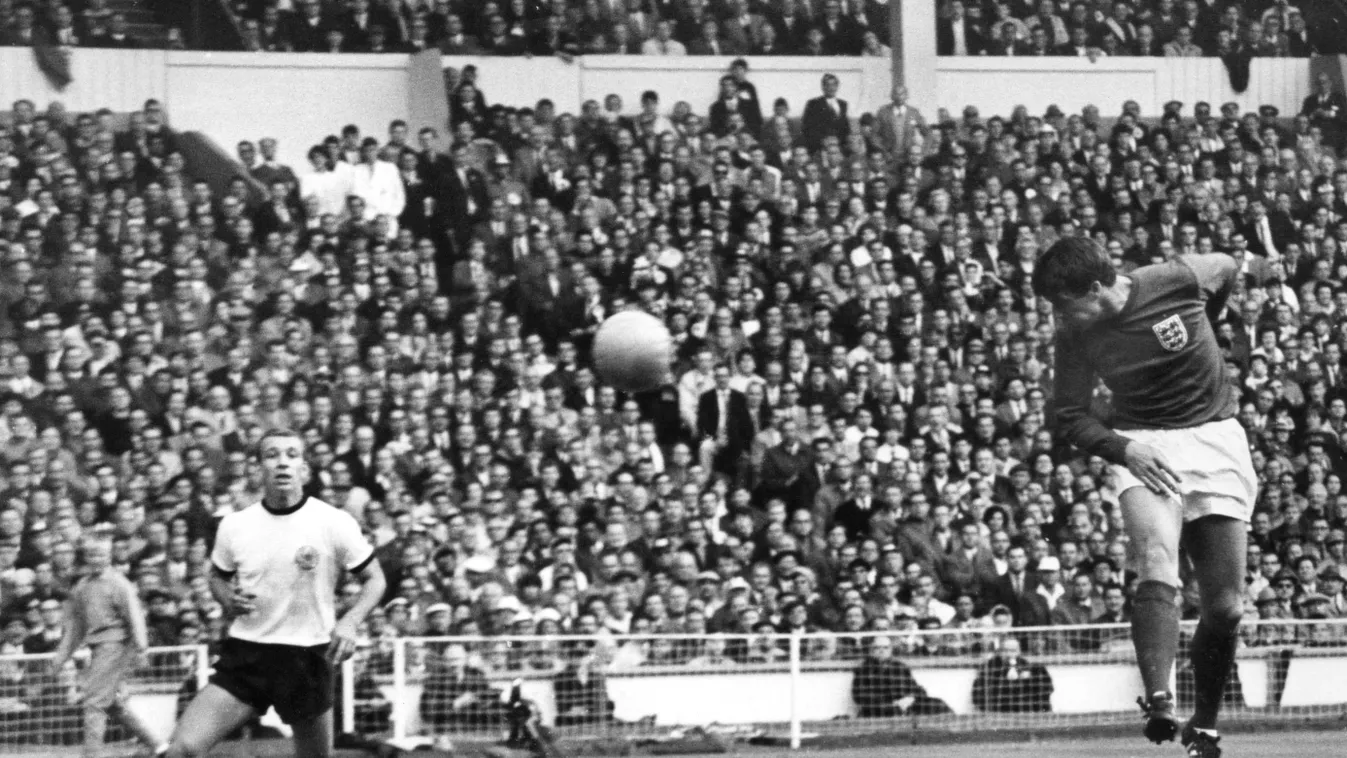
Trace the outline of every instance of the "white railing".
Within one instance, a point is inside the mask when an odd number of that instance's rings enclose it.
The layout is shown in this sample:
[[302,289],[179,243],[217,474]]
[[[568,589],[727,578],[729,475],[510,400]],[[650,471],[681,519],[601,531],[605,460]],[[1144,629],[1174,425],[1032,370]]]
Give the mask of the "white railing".
[[[565,736],[650,737],[693,726],[731,731],[775,734],[798,746],[803,733],[890,731],[897,729],[1039,729],[1137,719],[1135,699],[1142,690],[1127,624],[1080,627],[1008,628],[847,634],[576,637],[403,638],[379,641],[347,664],[346,679],[387,705],[388,734],[402,740],[494,734],[502,728],[499,703],[516,679],[544,722]],[[1228,694],[1228,718],[1245,719],[1340,715],[1347,711],[1347,620],[1255,622],[1245,625],[1237,672]],[[856,676],[873,638],[883,635],[927,697],[894,709],[886,689],[896,674]],[[455,703],[456,692],[445,651],[457,647],[485,681],[476,703]],[[1013,677],[1000,676],[988,662],[1013,638],[1025,654]],[[1181,705],[1191,708],[1193,685],[1185,650],[1193,625],[1187,624],[1175,684]],[[598,682],[588,703],[577,697],[574,670],[579,664]],[[359,696],[350,699],[344,723],[354,723],[362,706]]]
[[[542,722],[562,738],[647,739],[695,726],[736,736],[769,735],[798,746],[806,734],[992,730],[1051,730],[1070,726],[1130,723],[1139,717],[1134,701],[1141,688],[1127,625],[764,635],[682,635],[430,638],[383,639],[364,645],[338,676],[338,731],[395,740],[404,745],[450,739],[497,739],[505,732],[508,695],[515,680]],[[1268,621],[1247,623],[1223,718],[1236,721],[1335,718],[1347,716],[1347,618],[1328,621]],[[0,755],[69,749],[81,741],[77,666],[54,672],[48,655],[0,656]],[[181,707],[209,679],[209,652],[204,645],[154,649],[129,685],[129,706],[167,737]],[[865,660],[874,640],[882,636],[922,691],[903,690],[902,669]],[[1193,685],[1185,648],[1193,625],[1187,624],[1174,685],[1183,712],[1191,709]],[[1013,639],[1025,653],[1011,677],[987,663]],[[462,657],[471,670],[465,686],[455,677],[449,662]],[[280,725],[271,713],[261,723]]]

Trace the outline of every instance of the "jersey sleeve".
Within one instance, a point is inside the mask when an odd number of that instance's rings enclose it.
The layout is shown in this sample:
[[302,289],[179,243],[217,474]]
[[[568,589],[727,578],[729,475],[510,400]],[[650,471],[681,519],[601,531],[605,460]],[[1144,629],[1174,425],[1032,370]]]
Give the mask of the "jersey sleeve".
[[221,522],[211,556],[211,561],[216,571],[227,576],[231,576],[237,572],[237,564],[232,546],[232,535],[234,530],[231,528],[233,519],[227,516]]
[[1207,314],[1212,321],[1217,320],[1221,315],[1238,279],[1238,267],[1233,258],[1223,253],[1212,253],[1204,255],[1186,254],[1178,257],[1179,261],[1188,268],[1195,279],[1201,297],[1205,303]]
[[1125,451],[1129,440],[1110,429],[1090,414],[1095,376],[1083,345],[1077,336],[1060,333],[1057,339],[1056,356],[1056,404],[1060,431],[1065,439],[1090,454],[1099,456],[1112,463],[1123,464]]
[[355,519],[344,511],[334,510],[335,515],[333,531],[336,553],[343,568],[349,571],[356,572],[363,570],[374,557],[374,549],[364,537]]

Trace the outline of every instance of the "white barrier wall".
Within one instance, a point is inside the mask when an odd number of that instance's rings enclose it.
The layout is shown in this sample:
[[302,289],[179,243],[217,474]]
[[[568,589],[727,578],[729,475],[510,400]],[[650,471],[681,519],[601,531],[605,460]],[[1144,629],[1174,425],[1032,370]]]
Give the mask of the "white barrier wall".
[[[660,673],[610,673],[606,684],[618,720],[631,721],[654,715],[658,725],[757,724],[786,722],[790,716],[791,678],[787,670],[744,672],[733,669],[696,671],[663,669]],[[1053,714],[1113,713],[1134,711],[1136,696],[1144,688],[1134,663],[1048,665],[1055,688],[1052,698]],[[798,716],[804,722],[822,722],[858,714],[851,696],[852,670],[803,670],[799,683]],[[1347,658],[1292,660],[1291,670],[1300,684],[1292,691],[1290,677],[1280,705],[1325,705],[1346,702],[1341,679],[1326,681],[1317,676],[1321,665],[1347,674]],[[975,714],[971,693],[978,670],[971,667],[929,667],[913,665],[914,676],[930,695],[944,700],[956,714]],[[1268,663],[1261,658],[1237,661],[1247,707],[1259,709],[1268,705]],[[523,695],[537,703],[547,724],[555,719],[556,709],[550,680],[525,679]],[[421,722],[418,706],[422,691],[420,683],[408,683],[407,734],[419,734]],[[386,698],[395,700],[392,685],[382,687]]]
[[[616,717],[627,722],[654,715],[657,725],[758,724],[784,724],[791,716],[791,675],[786,668],[702,670],[663,667],[648,671],[624,671],[608,675],[608,691],[616,706]],[[1336,651],[1301,650],[1290,659],[1279,701],[1269,703],[1274,665],[1267,656],[1243,658],[1238,663],[1244,699],[1249,708],[1347,705],[1347,657]],[[1142,685],[1134,664],[1127,662],[1048,665],[1055,686],[1051,706],[1055,714],[1123,713],[1135,710],[1135,698]],[[797,716],[803,722],[820,722],[857,715],[850,691],[853,676],[850,668],[803,669],[797,687]],[[932,696],[943,699],[958,714],[974,713],[971,694],[977,670],[970,666],[923,665],[913,660],[913,674]],[[133,688],[129,705],[159,733],[170,734],[175,721],[176,687],[150,686]],[[523,695],[539,704],[545,723],[552,723],[557,712],[550,678],[524,679]],[[423,686],[419,682],[407,684],[404,703],[408,735],[421,733],[419,706]],[[397,702],[392,684],[381,687],[389,701]],[[264,717],[264,723],[281,726],[273,711]],[[494,683],[508,689],[508,678]]]
[[935,58],[932,97],[938,107],[947,108],[956,119],[967,104],[977,105],[984,117],[994,114],[1008,115],[1016,105],[1025,104],[1032,114],[1040,115],[1053,103],[1067,113],[1078,112],[1087,104],[1097,105],[1104,117],[1116,115],[1125,101],[1137,100],[1145,116],[1159,116],[1165,103],[1175,99],[1185,104],[1184,115],[1190,115],[1196,101],[1210,102],[1215,113],[1223,102],[1234,101],[1247,111],[1266,104],[1277,106],[1284,117],[1296,114],[1312,88],[1309,58],[1254,58],[1246,91],[1235,93],[1224,65],[1218,58],[1101,58],[1094,62],[1081,58],[945,57]]
[[410,116],[408,62],[407,56],[366,54],[335,55],[310,53],[290,54],[179,52],[170,54],[167,69],[168,109],[174,128],[203,131],[233,156],[237,141],[272,136],[279,140],[282,160],[301,174],[309,172],[305,155],[309,147],[348,124],[358,125],[362,133],[386,139],[389,121]]
[[[37,68],[30,49],[0,47],[0,109],[22,96],[43,106],[57,99],[76,112],[105,107],[121,112],[137,109],[151,96],[165,101],[175,128],[204,131],[231,152],[236,141],[271,136],[280,140],[281,159],[303,171],[307,147],[351,122],[367,133],[383,136],[390,120],[415,116],[409,99],[428,88],[413,85],[408,56],[181,52],[83,49],[72,51],[74,82],[62,92],[54,89]],[[1007,114],[1019,103],[1040,114],[1052,103],[1071,113],[1093,102],[1106,117],[1117,113],[1126,99],[1138,100],[1145,116],[1158,116],[1165,101],[1180,100],[1189,108],[1199,99],[1218,105],[1231,99],[1246,108],[1272,103],[1286,115],[1296,112],[1310,87],[1309,59],[1255,59],[1247,91],[1235,94],[1220,59],[1115,58],[1092,61],[1071,58],[913,57],[910,50],[902,55],[912,100],[932,119],[940,107],[957,116],[965,105],[977,105],[984,115]],[[582,101],[619,93],[628,112],[637,112],[641,91],[656,89],[666,109],[683,99],[703,114],[716,96],[717,81],[732,59],[705,57],[588,56],[568,63],[556,58],[442,58],[444,67],[478,66],[480,82],[490,101],[530,106],[546,96],[562,111],[578,112]],[[881,58],[753,58],[750,73],[766,112],[776,97],[786,97],[794,116],[801,115],[805,100],[819,95],[821,73],[829,71],[840,77],[840,95],[851,103],[855,117],[884,105],[890,94],[892,60]]]

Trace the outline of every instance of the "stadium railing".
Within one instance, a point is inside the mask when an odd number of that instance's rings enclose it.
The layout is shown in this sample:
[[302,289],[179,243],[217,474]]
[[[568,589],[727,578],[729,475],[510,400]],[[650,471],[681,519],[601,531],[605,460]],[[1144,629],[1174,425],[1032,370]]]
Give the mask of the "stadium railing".
[[[515,681],[543,724],[562,740],[661,741],[701,729],[730,739],[755,737],[798,746],[813,735],[851,736],[1006,730],[1042,732],[1129,724],[1141,718],[1134,701],[1141,690],[1127,624],[1062,627],[753,635],[676,635],[388,638],[368,643],[340,669],[337,697],[338,731],[406,745],[498,740],[507,729],[508,700]],[[1251,621],[1245,624],[1237,671],[1226,694],[1225,721],[1300,723],[1347,718],[1347,619]],[[0,755],[68,749],[81,741],[77,670],[51,671],[49,655],[0,656]],[[209,660],[206,646],[155,648],[129,685],[130,707],[167,735],[185,703],[209,678]],[[1193,627],[1187,623],[1174,685],[1181,713],[1191,711],[1194,686],[1185,648]],[[902,667],[866,660],[875,638],[883,636]],[[906,671],[926,696],[905,702]],[[1010,667],[992,661],[1017,644],[1022,653]],[[468,672],[460,678],[449,663],[465,659]],[[273,713],[260,723],[277,725]]]
[[[516,679],[544,723],[562,737],[659,740],[696,726],[728,735],[774,737],[798,746],[808,734],[856,735],[909,730],[963,731],[997,729],[1037,730],[1128,723],[1141,717],[1134,700],[1142,690],[1127,624],[1087,626],[761,635],[415,638],[387,639],[367,647],[345,666],[342,723],[376,727],[394,738],[409,741],[500,736],[505,702]],[[1347,619],[1252,621],[1245,624],[1237,671],[1226,693],[1226,720],[1326,719],[1347,716]],[[897,709],[891,707],[903,685],[903,670],[865,662],[873,638],[888,637],[893,659],[901,662],[927,696]],[[1192,710],[1194,686],[1186,649],[1194,624],[1185,624],[1174,686],[1182,711]],[[446,662],[463,656],[445,652],[455,645],[484,681],[468,678],[490,694],[453,702],[466,689]],[[1013,638],[1022,652],[1010,667],[992,661]],[[577,685],[577,661],[596,685]],[[857,684],[857,672],[865,665],[871,669]]]
[[[31,753],[70,753],[83,743],[80,674],[88,659],[87,651],[82,651],[60,671],[53,670],[52,655],[0,655],[0,754]],[[205,644],[154,648],[146,653],[144,664],[126,684],[125,689],[131,708],[166,737],[182,708],[206,682],[210,671],[208,649]],[[131,739],[110,719],[105,741],[113,745]]]

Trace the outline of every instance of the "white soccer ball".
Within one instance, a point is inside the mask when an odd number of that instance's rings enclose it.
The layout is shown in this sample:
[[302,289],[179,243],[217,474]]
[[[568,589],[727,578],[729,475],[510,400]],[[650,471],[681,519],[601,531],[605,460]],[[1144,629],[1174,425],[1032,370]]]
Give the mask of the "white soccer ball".
[[595,369],[602,382],[627,392],[643,392],[655,389],[671,381],[671,365],[673,361],[673,345],[671,336],[662,320],[642,311],[624,311],[610,317],[600,327],[595,336],[592,352]]

